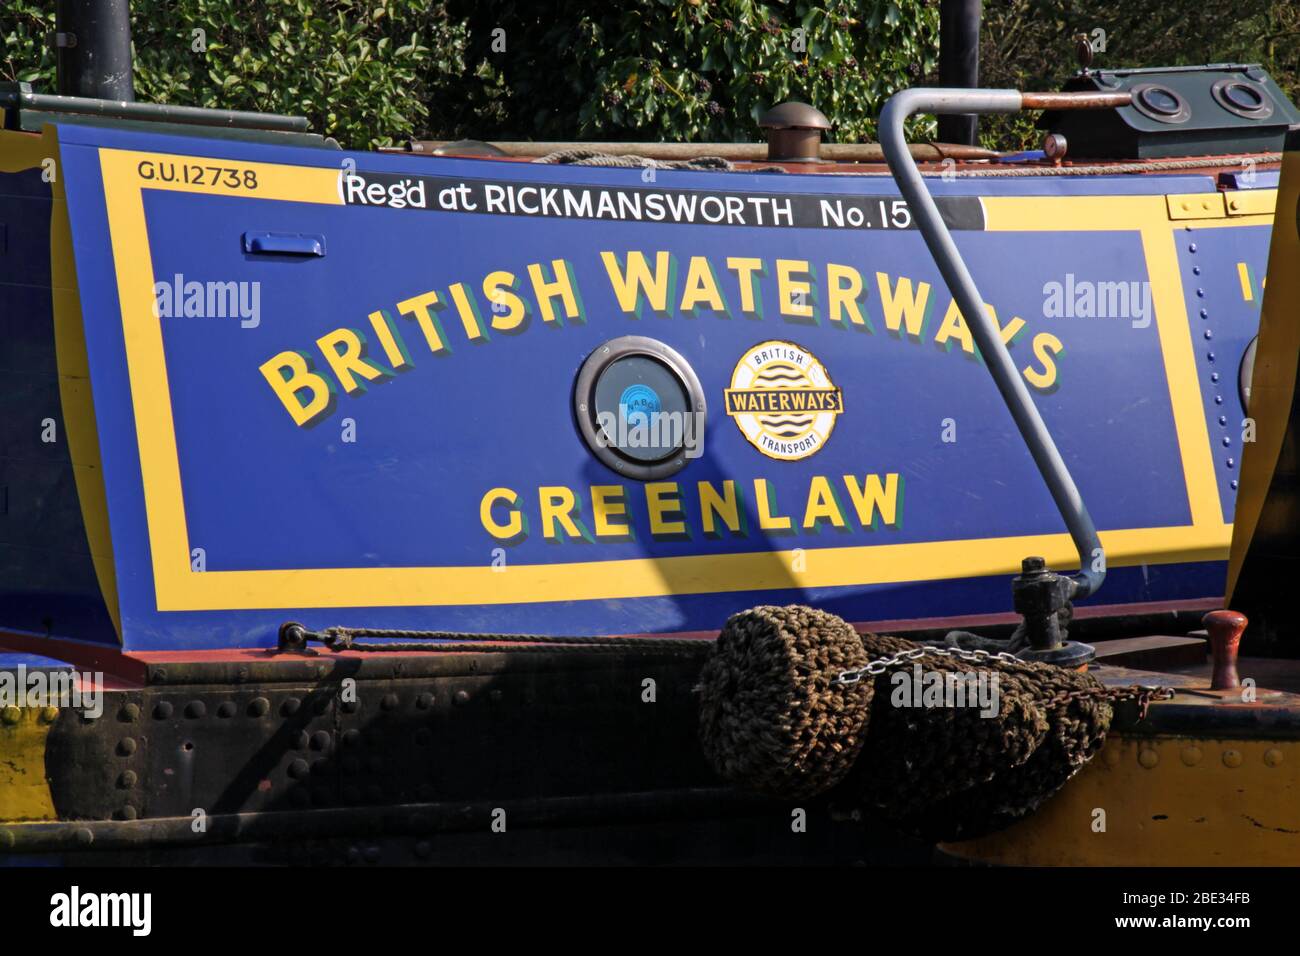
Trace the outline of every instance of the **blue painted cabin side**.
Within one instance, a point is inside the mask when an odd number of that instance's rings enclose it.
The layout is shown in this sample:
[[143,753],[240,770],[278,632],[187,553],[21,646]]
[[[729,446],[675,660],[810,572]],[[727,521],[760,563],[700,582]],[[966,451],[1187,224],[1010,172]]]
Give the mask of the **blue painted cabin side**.
[[[642,171],[312,149],[60,124],[41,139],[57,148],[61,181],[43,184],[38,166],[0,176],[9,240],[2,311],[10,348],[6,450],[5,629],[148,650],[273,646],[282,622],[496,632],[632,634],[714,630],[733,612],[758,603],[812,603],[857,622],[963,618],[1009,611],[1007,576],[1031,552],[1067,568],[1071,544],[931,258],[888,176]],[[1243,419],[1238,366],[1256,330],[1272,216],[1269,181],[1221,191],[1212,175],[929,179],[1012,354],[1078,482],[1108,549],[1109,578],[1095,605],[1221,600]],[[691,368],[707,409],[700,448],[677,470],[645,481],[604,463],[584,439],[575,384],[587,359],[627,335],[661,342]],[[64,433],[74,360],[55,347],[49,232],[65,199],[93,407],[93,441],[41,443],[44,405]],[[792,373],[833,406],[805,415],[762,390]],[[1250,196],[1246,214],[1180,218],[1178,197]]]

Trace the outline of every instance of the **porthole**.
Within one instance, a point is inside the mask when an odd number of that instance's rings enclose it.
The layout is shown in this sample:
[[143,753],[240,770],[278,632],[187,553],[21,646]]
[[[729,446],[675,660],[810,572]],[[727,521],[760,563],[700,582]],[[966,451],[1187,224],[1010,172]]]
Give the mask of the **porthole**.
[[1141,84],[1134,87],[1132,93],[1132,105],[1141,113],[1151,119],[1168,124],[1181,124],[1189,119],[1191,112],[1186,100],[1176,91],[1168,87],[1155,84]]
[[1265,119],[1273,115],[1273,104],[1266,91],[1256,84],[1233,78],[1226,78],[1215,83],[1212,88],[1212,94],[1217,103],[1225,109],[1238,116],[1250,119]]
[[582,437],[595,458],[620,474],[638,480],[654,480],[674,474],[702,450],[707,409],[703,389],[691,366],[679,353],[663,343],[645,336],[624,336],[602,344],[583,362],[576,380],[574,396],[575,417]]

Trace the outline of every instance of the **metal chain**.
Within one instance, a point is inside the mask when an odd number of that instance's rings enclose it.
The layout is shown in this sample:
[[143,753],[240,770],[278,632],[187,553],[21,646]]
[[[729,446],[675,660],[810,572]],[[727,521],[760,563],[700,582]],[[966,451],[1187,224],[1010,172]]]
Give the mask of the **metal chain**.
[[843,685],[854,684],[866,676],[878,676],[895,665],[920,658],[928,654],[943,657],[957,657],[971,662],[982,663],[990,659],[1023,666],[1025,662],[1006,652],[991,653],[985,650],[975,650],[967,651],[959,648],[926,646],[919,646],[898,653],[890,657],[879,658],[858,669],[844,671],[831,681],[831,685]]
[[[1006,652],[991,653],[985,650],[965,650],[958,648],[925,645],[899,652],[894,655],[873,660],[861,668],[842,672],[830,682],[832,686],[857,684],[863,677],[881,675],[892,667],[930,655],[941,657],[957,658],[979,664],[995,661],[1029,670],[1031,664]],[[1137,701],[1140,720],[1145,718],[1150,703],[1155,700],[1169,700],[1176,694],[1173,688],[1153,686],[1133,685],[1126,687],[1060,692],[1045,702],[1049,709],[1077,700],[1105,700],[1113,703],[1128,700]]]

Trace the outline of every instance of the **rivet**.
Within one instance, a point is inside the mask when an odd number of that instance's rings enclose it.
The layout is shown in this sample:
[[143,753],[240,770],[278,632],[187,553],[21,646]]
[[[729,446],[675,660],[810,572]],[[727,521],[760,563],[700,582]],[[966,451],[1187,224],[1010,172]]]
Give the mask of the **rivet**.
[[1154,749],[1148,748],[1139,751],[1138,757],[1138,761],[1140,765],[1147,769],[1153,769],[1159,762],[1159,753]]
[[1226,467],[1230,469],[1234,467],[1235,462],[1233,458],[1230,457],[1225,460]]
[[138,815],[138,811],[136,807],[129,805],[124,806],[120,812],[121,818],[129,821],[137,819]]
[[1213,372],[1210,376],[1210,380],[1217,383],[1220,377],[1219,373]]
[[259,696],[251,700],[248,705],[247,710],[248,715],[255,718],[260,718],[269,713],[270,707],[270,703],[267,698]]
[[305,751],[309,748],[310,740],[308,733],[305,731],[301,731],[296,736],[294,742],[294,749],[301,751]]
[[326,731],[321,730],[312,734],[310,744],[313,750],[324,751],[330,747],[331,741],[331,735]]
[[94,834],[90,829],[82,828],[75,831],[74,838],[79,845],[88,846],[94,843]]
[[306,760],[299,758],[292,761],[287,770],[288,775],[295,779],[302,779],[308,776],[310,770],[310,766]]
[[151,676],[154,682],[159,683],[165,683],[167,678],[166,668],[162,667],[156,667],[151,671]]
[[132,738],[127,737],[120,741],[118,747],[118,753],[121,755],[129,756],[135,753],[137,749],[137,742]]
[[247,667],[240,666],[237,671],[236,676],[236,682],[243,682],[247,680],[249,676],[249,671]]
[[397,708],[399,704],[399,697],[394,693],[389,693],[384,696],[381,701],[381,707],[385,710],[393,710]]
[[204,717],[207,711],[206,706],[201,700],[194,700],[187,704],[185,710],[185,715],[192,719],[199,719]]
[[1206,357],[1207,357],[1207,361],[1211,362],[1215,362],[1215,353],[1211,352],[1207,352]]
[[418,695],[416,699],[416,704],[419,709],[429,709],[432,705],[434,701],[434,697],[432,693],[425,692]]
[[227,701],[220,704],[216,712],[218,717],[223,718],[232,718],[236,712],[235,703]]
[[58,718],[59,712],[59,708],[52,706],[45,706],[40,713],[40,719],[46,723],[52,723]]
[[1199,310],[1199,314],[1202,319],[1208,318],[1208,311],[1203,308]]
[[135,772],[129,770],[122,773],[119,777],[118,784],[121,789],[129,789],[133,787],[137,784],[138,778]]
[[1218,420],[1219,425],[1226,427],[1227,421],[1226,416],[1220,416]]
[[1203,288],[1199,288],[1195,291],[1198,298],[1204,298],[1205,292]]
[[1194,275],[1201,275],[1201,268],[1198,266],[1194,266],[1192,271]]
[[1199,764],[1202,758],[1202,751],[1197,746],[1187,746],[1182,749],[1181,754],[1182,761],[1185,765],[1190,767]]
[[301,702],[299,698],[295,697],[289,697],[281,704],[281,713],[285,716],[290,716],[296,714],[300,708]]
[[432,851],[432,847],[429,841],[422,840],[415,843],[414,852],[417,857],[421,859],[426,859],[430,857]]
[[355,846],[350,846],[346,852],[346,859],[348,863],[357,863],[361,858],[361,852],[359,848]]
[[1223,404],[1223,399],[1221,395],[1216,395],[1214,400],[1216,404],[1220,405]]
[[1284,756],[1282,750],[1275,748],[1271,748],[1264,752],[1263,759],[1265,764],[1270,767],[1277,767],[1283,762]]
[[1238,482],[1235,479],[1230,482],[1230,487],[1234,490],[1236,490],[1238,486]]
[[1213,336],[1212,330],[1206,329],[1204,332],[1204,338],[1207,340],[1212,340]]
[[1197,247],[1195,243],[1191,243],[1188,247],[1189,251],[1193,253],[1197,252]]
[[156,719],[162,720],[170,718],[173,712],[173,706],[170,702],[164,701],[160,701],[155,707],[153,712]]
[[10,705],[3,708],[0,712],[0,720],[7,725],[16,725],[21,718],[21,711],[18,707]]
[[1222,444],[1226,447],[1231,445],[1231,438],[1228,436],[1224,436],[1222,439]]
[[462,689],[455,692],[453,699],[456,704],[461,705],[468,703],[470,696],[468,692]]
[[1239,207],[1239,202],[1235,199],[1229,200],[1228,205],[1230,209],[1236,211]]
[[361,732],[354,728],[344,731],[341,737],[342,743],[346,746],[351,747],[356,746],[361,743]]
[[138,720],[140,715],[140,708],[136,703],[131,702],[124,705],[119,713],[120,719],[125,722],[134,722]]
[[1222,759],[1223,764],[1230,768],[1236,768],[1241,766],[1243,759],[1241,752],[1234,749],[1228,749],[1223,752]]
[[373,864],[378,862],[381,855],[380,848],[377,846],[370,846],[365,851],[365,858],[367,862]]

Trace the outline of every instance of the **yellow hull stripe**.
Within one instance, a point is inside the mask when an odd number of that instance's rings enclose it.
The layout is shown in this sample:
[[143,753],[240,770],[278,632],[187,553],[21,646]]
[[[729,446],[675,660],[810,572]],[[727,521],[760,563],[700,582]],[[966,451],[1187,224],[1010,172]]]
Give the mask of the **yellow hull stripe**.
[[1116,735],[1107,740],[1101,752],[1054,797],[1030,817],[995,835],[941,846],[945,852],[964,859],[999,865],[1044,866],[1292,866],[1300,864],[1300,742],[1179,738],[1129,738]]
[[7,707],[0,711],[0,822],[57,820],[45,769],[46,742],[50,728],[49,715],[42,715],[42,709]]

